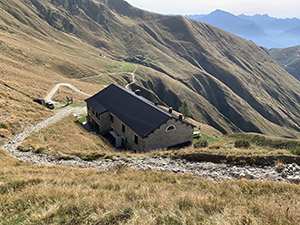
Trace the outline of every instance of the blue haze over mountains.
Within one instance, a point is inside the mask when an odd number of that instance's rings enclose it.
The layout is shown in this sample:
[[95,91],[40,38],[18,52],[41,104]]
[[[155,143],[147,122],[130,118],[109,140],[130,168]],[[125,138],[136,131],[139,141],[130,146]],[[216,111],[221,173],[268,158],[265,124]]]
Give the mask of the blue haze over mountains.
[[207,15],[188,15],[187,17],[203,22],[210,24],[232,33],[252,41],[261,46],[267,48],[285,48],[293,46],[300,45],[300,19],[296,18],[280,19],[271,17],[266,14],[264,15],[260,15],[248,16],[243,14],[236,16],[228,12],[217,10]]

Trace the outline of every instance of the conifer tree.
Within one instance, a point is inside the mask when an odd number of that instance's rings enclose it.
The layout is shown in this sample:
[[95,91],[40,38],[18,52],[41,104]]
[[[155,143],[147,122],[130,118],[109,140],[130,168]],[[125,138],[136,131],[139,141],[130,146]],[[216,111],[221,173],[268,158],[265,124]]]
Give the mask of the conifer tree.
[[187,102],[184,100],[182,104],[179,109],[179,112],[181,112],[185,119],[186,118],[191,116]]

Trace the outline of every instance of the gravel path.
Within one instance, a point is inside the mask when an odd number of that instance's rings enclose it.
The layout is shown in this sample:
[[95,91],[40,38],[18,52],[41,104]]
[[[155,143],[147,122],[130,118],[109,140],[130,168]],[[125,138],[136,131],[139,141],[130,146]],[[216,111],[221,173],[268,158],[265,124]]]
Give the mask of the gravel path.
[[3,149],[8,151],[10,154],[16,158],[23,160],[22,156],[22,152],[21,152],[17,150],[18,145],[26,139],[32,132],[36,132],[49,125],[49,124],[57,122],[63,118],[73,113],[76,116],[78,116],[85,113],[87,109],[83,108],[77,108],[67,107],[65,108],[57,111],[57,112],[54,116],[50,117],[44,121],[34,126],[27,128],[21,133],[15,136],[14,137],[12,141],[7,143],[2,147]]
[[132,82],[126,85],[126,89],[129,89],[130,86],[134,84],[135,84],[136,80],[135,79],[135,72],[137,71],[138,67],[136,67],[136,69],[131,73],[130,73],[132,76]]
[[[184,160],[176,160],[168,158],[155,157],[133,158],[128,158],[116,157],[113,159],[109,159],[93,161],[85,161],[79,158],[75,158],[70,160],[57,159],[51,156],[29,152],[22,152],[18,150],[18,145],[26,139],[32,132],[36,132],[52,123],[54,123],[71,114],[78,116],[86,112],[86,108],[77,108],[68,107],[57,111],[55,115],[36,125],[26,129],[21,133],[15,136],[11,142],[7,142],[2,148],[8,152],[12,156],[20,160],[34,164],[57,165],[69,166],[79,168],[95,168],[105,170],[121,165],[125,165],[135,170],[144,171],[151,170],[161,171],[176,174],[189,174],[202,177],[208,179],[217,181],[222,180],[228,180],[246,178],[244,179],[267,180],[282,182],[300,183],[300,167],[296,164],[285,165],[285,166],[282,172],[277,172],[274,167],[267,167],[251,166],[247,165],[243,166],[235,166],[227,164],[220,164],[205,162],[191,162]],[[51,92],[48,96],[50,101],[56,90],[57,91],[60,86],[67,86],[81,93],[81,91],[69,84],[58,84]]]
[[235,166],[227,164],[220,164],[205,162],[191,162],[184,160],[176,160],[168,158],[157,157],[131,158],[116,157],[113,159],[109,159],[93,161],[85,161],[79,158],[75,158],[70,160],[57,159],[51,156],[29,152],[22,152],[18,150],[18,145],[28,137],[30,133],[38,131],[52,123],[56,122],[72,113],[76,116],[86,113],[84,108],[74,108],[69,107],[58,111],[55,115],[40,123],[25,130],[20,134],[15,136],[11,142],[6,143],[3,147],[12,156],[20,160],[34,164],[55,165],[69,166],[79,168],[94,168],[103,170],[107,170],[118,165],[125,165],[135,170],[143,171],[150,170],[162,171],[174,174],[189,174],[202,177],[211,180],[219,181],[220,180],[229,180],[245,178],[245,179],[268,180],[283,182],[300,183],[300,167],[295,164],[286,165],[284,169],[281,173],[277,172],[274,167],[244,166]]
[[46,99],[45,97],[46,102],[53,102],[52,99],[52,98],[54,95],[58,90],[61,86],[69,87],[71,89],[79,93],[87,96],[89,97],[92,96],[80,90],[71,84],[67,83],[58,83],[60,84],[56,84],[56,85],[47,96]]
[[[26,138],[29,132],[36,130],[48,123],[45,121],[34,128],[28,130],[13,140],[13,142],[6,144],[3,148],[9,152],[14,157],[23,161],[35,164],[69,166],[79,168],[94,168],[102,170],[107,170],[121,165],[125,165],[135,170],[142,171],[153,170],[171,173],[174,174],[189,174],[205,178],[210,180],[221,181],[219,180],[247,179],[264,181],[265,180],[270,180],[280,182],[300,183],[300,168],[297,164],[286,165],[284,170],[280,173],[277,172],[274,167],[269,167],[239,166],[235,166],[227,164],[220,164],[205,162],[191,162],[184,160],[176,160],[168,158],[157,157],[131,158],[116,157],[113,159],[109,159],[93,161],[85,161],[79,158],[75,158],[70,160],[62,160],[43,154],[38,154],[30,152],[22,152],[17,150],[18,143]],[[50,119],[54,121],[59,118],[58,117]]]

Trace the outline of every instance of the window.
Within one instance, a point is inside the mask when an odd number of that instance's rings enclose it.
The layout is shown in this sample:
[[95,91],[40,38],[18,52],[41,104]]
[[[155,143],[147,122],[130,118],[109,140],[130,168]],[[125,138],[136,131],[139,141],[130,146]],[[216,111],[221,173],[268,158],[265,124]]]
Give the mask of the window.
[[125,126],[126,125],[122,124],[122,132],[125,133]]
[[166,132],[168,132],[176,130],[176,127],[173,125],[171,125],[166,128]]
[[110,114],[110,119],[113,124],[114,122],[114,117],[111,115]]
[[137,144],[138,144],[138,136],[136,135],[134,135],[134,143]]

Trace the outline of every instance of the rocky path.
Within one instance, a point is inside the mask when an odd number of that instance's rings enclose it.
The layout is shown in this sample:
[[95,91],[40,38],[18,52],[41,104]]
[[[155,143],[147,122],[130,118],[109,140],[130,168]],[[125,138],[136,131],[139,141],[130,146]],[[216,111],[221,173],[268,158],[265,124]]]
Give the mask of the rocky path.
[[18,145],[28,137],[30,133],[38,131],[52,123],[56,122],[72,113],[77,116],[85,112],[85,108],[74,108],[68,107],[58,111],[55,115],[40,123],[25,130],[21,133],[15,136],[11,142],[6,143],[3,147],[13,157],[23,161],[36,164],[69,166],[79,168],[93,168],[105,170],[121,165],[125,165],[135,170],[141,171],[152,170],[160,171],[175,174],[189,174],[216,181],[225,180],[241,179],[241,178],[257,180],[269,180],[281,182],[285,182],[300,183],[300,167],[295,164],[286,165],[283,171],[279,173],[272,167],[247,166],[235,166],[227,164],[220,164],[205,162],[191,162],[184,160],[177,160],[168,158],[156,157],[131,158],[115,157],[114,159],[110,159],[91,161],[85,161],[79,158],[75,158],[70,160],[62,160],[43,154],[39,154],[31,152],[23,152],[18,150]]
[[[168,158],[156,157],[130,158],[116,157],[113,159],[109,159],[93,161],[85,161],[79,158],[75,158],[70,160],[60,160],[44,154],[38,154],[30,152],[22,152],[17,150],[18,144],[27,137],[29,133],[42,127],[48,123],[46,121],[33,128],[28,130],[15,138],[11,143],[6,144],[3,148],[9,152],[14,157],[23,161],[36,164],[69,166],[79,168],[94,168],[102,170],[107,170],[122,165],[128,166],[134,170],[142,171],[153,170],[171,173],[174,174],[189,174],[205,178],[211,180],[219,181],[224,180],[243,179],[259,180],[263,181],[268,180],[280,182],[300,183],[300,168],[297,164],[286,165],[285,169],[280,173],[277,172],[274,167],[268,167],[240,166],[235,166],[227,164],[220,164],[205,162],[191,162],[184,160],[176,160]],[[59,117],[50,119],[53,121],[57,120]]]
[[[23,132],[13,137],[12,141],[7,143],[3,146],[2,147],[3,149],[8,151],[12,156],[16,158],[24,161],[28,161],[23,157],[24,153],[20,151],[17,150],[19,144],[23,142],[32,132],[36,132],[47,126],[52,123],[54,123],[69,115],[73,113],[76,116],[80,115],[86,112],[86,108],[77,108],[67,107],[65,108],[57,111],[55,115],[36,125],[25,129]],[[34,163],[34,160],[30,162]]]
[[[109,159],[93,161],[85,161],[79,158],[75,158],[70,160],[62,160],[43,154],[39,154],[31,152],[22,152],[18,150],[18,145],[26,139],[32,132],[36,132],[52,123],[56,122],[71,114],[78,116],[86,112],[86,108],[77,108],[68,107],[57,111],[55,115],[36,125],[26,129],[21,133],[15,136],[11,142],[7,142],[2,148],[8,152],[12,156],[23,161],[35,164],[56,165],[69,166],[79,168],[95,168],[105,170],[121,165],[125,165],[135,170],[144,171],[151,170],[161,171],[176,174],[189,174],[202,177],[208,179],[217,181],[222,180],[228,180],[246,178],[244,179],[269,180],[281,182],[285,182],[300,183],[300,167],[295,164],[286,165],[282,172],[277,172],[274,167],[244,166],[235,166],[227,164],[220,164],[205,162],[191,162],[184,160],[157,157],[129,158],[116,157],[113,159]],[[70,84],[58,84],[47,97],[48,97],[47,101],[51,99],[60,86],[67,86],[78,92],[85,94]]]

